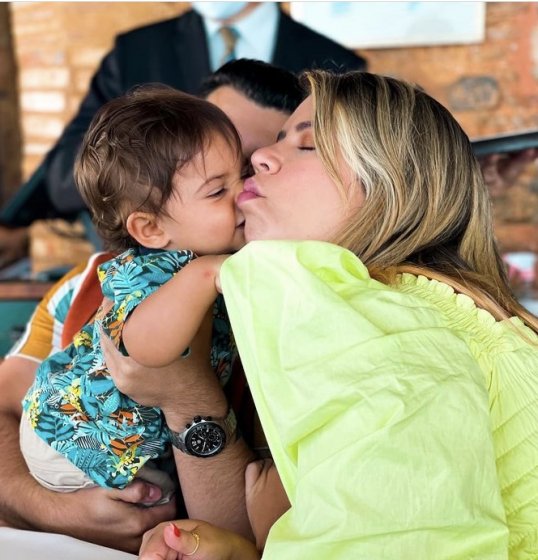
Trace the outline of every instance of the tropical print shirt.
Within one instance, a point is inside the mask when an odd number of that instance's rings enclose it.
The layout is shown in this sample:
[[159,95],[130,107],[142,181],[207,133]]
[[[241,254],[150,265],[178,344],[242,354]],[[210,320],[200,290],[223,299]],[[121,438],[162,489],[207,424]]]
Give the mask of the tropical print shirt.
[[[112,308],[104,314],[100,308],[94,322],[85,325],[75,337],[72,344],[48,358],[40,365],[34,383],[23,400],[23,407],[37,435],[79,468],[100,486],[111,488],[124,488],[147,461],[163,455],[169,445],[169,439],[163,415],[159,409],[140,405],[117,389],[108,373],[101,350],[100,329],[113,340],[117,347],[125,353],[122,343],[122,329],[125,321],[137,305],[166,282],[196,256],[190,251],[154,251],[139,248],[131,249],[98,267],[98,274],[104,296],[113,302]],[[211,353],[211,363],[223,386],[231,376],[231,365],[236,353],[222,297],[218,297],[213,312],[213,339]]]

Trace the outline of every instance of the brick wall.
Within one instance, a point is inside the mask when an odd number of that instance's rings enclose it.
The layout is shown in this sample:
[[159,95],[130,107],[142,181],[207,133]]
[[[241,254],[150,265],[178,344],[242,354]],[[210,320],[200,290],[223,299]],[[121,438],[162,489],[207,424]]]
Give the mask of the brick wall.
[[[404,78],[420,84],[449,108],[471,136],[538,126],[538,3],[487,3],[486,39],[483,43],[469,46],[449,46],[396,49],[367,50],[362,52],[369,60],[372,71]],[[19,97],[21,105],[24,153],[23,174],[27,177],[59,134],[64,124],[73,114],[100,59],[110,47],[117,32],[181,13],[189,4],[160,2],[124,3],[17,2],[11,5],[19,78]],[[507,191],[495,194],[494,206],[499,237],[506,250],[538,250],[538,170],[531,165],[519,182]]]
[[[364,52],[370,63],[371,71],[401,77],[421,85],[452,112],[471,137],[538,127],[538,3],[488,3],[486,9],[486,38],[483,43],[467,46],[440,46],[424,48],[369,50]],[[538,251],[538,165],[531,164],[517,182],[510,189],[492,193],[497,236],[504,251]]]
[[179,2],[130,2],[40,2],[34,3],[19,2],[11,4],[13,30],[19,74],[19,94],[24,142],[23,175],[28,177],[60,134],[65,124],[74,114],[102,57],[112,46],[115,35],[120,32],[155,21],[173,17],[185,9],[187,4]]
[[0,3],[0,203],[4,202],[15,191],[21,180],[21,143],[19,125],[18,105],[15,74],[15,64],[13,48],[11,37],[11,26],[9,5],[5,3]]

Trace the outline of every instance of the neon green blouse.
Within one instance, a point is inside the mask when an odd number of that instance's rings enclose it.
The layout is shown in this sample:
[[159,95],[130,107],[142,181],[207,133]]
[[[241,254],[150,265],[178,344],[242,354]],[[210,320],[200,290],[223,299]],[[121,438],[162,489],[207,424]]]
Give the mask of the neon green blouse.
[[397,286],[388,286],[371,279],[366,268],[351,252],[327,243],[254,241],[224,263],[220,275],[234,334],[263,428],[292,507],[272,527],[263,557],[270,560],[327,559],[335,560],[382,559],[412,560],[538,558],[538,337],[517,318],[498,322],[487,312],[477,308],[472,300],[440,282],[405,274]]

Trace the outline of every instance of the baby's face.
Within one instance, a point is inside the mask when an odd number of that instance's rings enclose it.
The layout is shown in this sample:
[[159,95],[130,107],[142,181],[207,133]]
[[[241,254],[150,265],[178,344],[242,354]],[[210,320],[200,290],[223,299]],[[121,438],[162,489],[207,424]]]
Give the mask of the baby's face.
[[215,135],[204,154],[200,154],[180,170],[174,178],[174,193],[165,206],[166,214],[160,217],[161,225],[168,233],[171,241],[167,249],[190,249],[199,255],[231,253],[239,249],[244,245],[243,217],[235,204],[236,195],[242,190],[241,171],[241,158],[221,135]]

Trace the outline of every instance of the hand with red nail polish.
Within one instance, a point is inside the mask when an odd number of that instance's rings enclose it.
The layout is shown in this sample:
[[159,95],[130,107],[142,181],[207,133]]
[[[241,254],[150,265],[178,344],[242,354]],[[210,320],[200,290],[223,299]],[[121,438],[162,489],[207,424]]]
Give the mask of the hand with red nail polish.
[[206,522],[194,520],[182,520],[162,523],[145,534],[139,554],[139,560],[260,560],[260,555],[253,543],[235,533],[219,528]]
[[178,526],[170,522],[170,524],[173,530],[174,534],[175,537],[179,537],[181,536],[181,532]]

